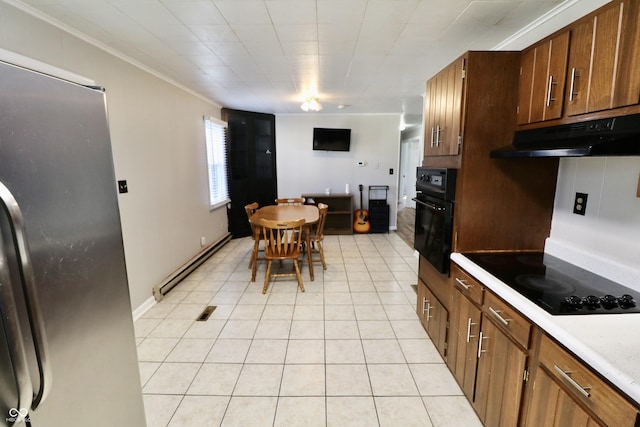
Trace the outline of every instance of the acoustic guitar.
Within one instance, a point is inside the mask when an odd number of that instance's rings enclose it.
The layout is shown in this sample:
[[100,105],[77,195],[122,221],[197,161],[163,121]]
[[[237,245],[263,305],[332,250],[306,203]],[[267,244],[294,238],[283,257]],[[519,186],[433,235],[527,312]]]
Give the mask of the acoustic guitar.
[[369,222],[369,214],[367,210],[363,209],[363,198],[362,200],[363,185],[361,184],[359,185],[360,197],[360,209],[356,210],[354,216],[355,218],[353,228],[354,233],[369,233],[371,226]]

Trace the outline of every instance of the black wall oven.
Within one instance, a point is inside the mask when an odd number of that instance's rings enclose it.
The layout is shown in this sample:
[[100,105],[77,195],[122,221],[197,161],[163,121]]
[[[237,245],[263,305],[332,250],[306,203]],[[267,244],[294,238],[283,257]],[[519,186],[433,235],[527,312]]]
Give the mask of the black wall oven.
[[444,274],[449,274],[450,255],[452,244],[453,216],[455,193],[456,169],[439,169],[418,167],[416,179],[416,198],[412,199],[416,202],[415,233],[414,238],[414,248],[423,256],[440,272]]

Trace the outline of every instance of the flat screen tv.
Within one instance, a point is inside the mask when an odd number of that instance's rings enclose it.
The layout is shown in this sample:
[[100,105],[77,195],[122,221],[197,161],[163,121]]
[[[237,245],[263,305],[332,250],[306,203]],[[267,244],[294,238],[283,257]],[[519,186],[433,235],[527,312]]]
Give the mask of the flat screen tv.
[[323,128],[313,128],[313,150],[324,151],[349,151],[350,147],[350,141],[351,129]]

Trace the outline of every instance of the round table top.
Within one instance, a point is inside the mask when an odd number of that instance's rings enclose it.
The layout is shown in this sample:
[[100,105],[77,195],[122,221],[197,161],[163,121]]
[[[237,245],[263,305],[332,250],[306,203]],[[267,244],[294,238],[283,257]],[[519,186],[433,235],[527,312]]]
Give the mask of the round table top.
[[260,219],[264,219],[282,221],[291,221],[304,218],[306,224],[309,224],[317,222],[319,218],[319,212],[317,207],[313,205],[268,205],[257,210],[249,219],[251,223],[258,224]]

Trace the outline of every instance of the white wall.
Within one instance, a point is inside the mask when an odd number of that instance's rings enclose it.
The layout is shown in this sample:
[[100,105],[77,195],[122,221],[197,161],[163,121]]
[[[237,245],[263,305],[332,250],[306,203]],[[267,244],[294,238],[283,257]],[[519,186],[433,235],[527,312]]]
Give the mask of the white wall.
[[[640,290],[640,198],[635,197],[640,173],[640,157],[623,158],[619,157],[595,157],[581,159],[569,158],[561,159],[550,237],[545,249],[562,256],[577,264]],[[582,0],[568,2],[569,7],[539,26],[504,44],[501,49],[522,49],[594,10],[609,1],[605,0]],[[588,193],[588,202],[585,216],[573,214],[573,204],[576,192]]]
[[[611,272],[605,267],[596,266],[601,274],[614,278],[640,290],[640,209],[640,198],[636,197],[640,175],[640,157],[601,157],[578,159],[562,159],[555,201],[551,233],[551,239],[555,245],[564,245],[593,255],[596,259],[582,257],[584,263],[594,263],[599,258],[612,261],[616,267]],[[584,217],[573,213],[573,205],[576,192],[589,194]]]
[[128,181],[129,193],[119,195],[119,201],[132,307],[136,309],[152,296],[152,288],[201,250],[200,237],[205,237],[208,242],[213,242],[227,232],[227,221],[225,208],[210,213],[208,202],[203,114],[220,118],[220,107],[126,62],[76,37],[0,1],[0,47],[87,77],[106,89],[116,177]]
[[[360,205],[358,184],[364,184],[364,205],[368,209],[368,185],[390,185],[387,200],[391,207],[390,214],[390,228],[396,229],[396,221],[400,134],[399,128],[400,114],[358,115],[341,114],[337,115],[306,113],[308,114],[276,115],[276,124],[278,192],[279,197],[298,196],[303,193],[323,193],[327,187],[334,193],[344,193],[346,184],[350,185],[351,191],[354,195],[356,208]],[[313,127],[340,128],[351,128],[351,146],[349,152],[325,152],[312,150]],[[366,162],[364,167],[357,166],[358,161]],[[393,176],[388,173],[392,167],[394,171]]]

